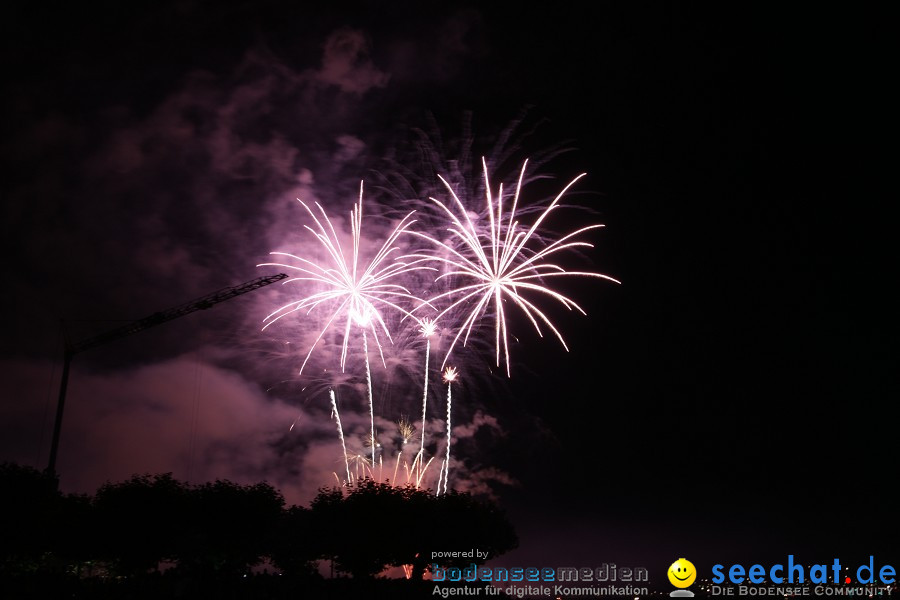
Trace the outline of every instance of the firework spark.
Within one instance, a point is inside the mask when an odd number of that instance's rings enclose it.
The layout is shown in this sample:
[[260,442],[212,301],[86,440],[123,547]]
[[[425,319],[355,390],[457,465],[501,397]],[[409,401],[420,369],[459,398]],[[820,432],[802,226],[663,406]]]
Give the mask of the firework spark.
[[436,198],[430,198],[450,219],[451,242],[445,243],[425,233],[411,232],[443,250],[445,255],[417,255],[421,258],[444,263],[450,269],[436,278],[460,276],[471,281],[430,298],[429,303],[445,300],[451,301],[437,316],[436,321],[459,307],[468,311],[444,358],[443,367],[462,335],[465,346],[477,321],[492,307],[495,324],[495,343],[496,363],[499,368],[502,354],[506,364],[507,376],[511,374],[506,315],[504,300],[508,298],[523,311],[541,337],[541,322],[554,333],[568,352],[568,347],[560,332],[550,319],[525,293],[548,296],[568,308],[587,314],[577,303],[543,283],[549,278],[579,276],[600,278],[619,283],[616,279],[600,273],[568,270],[548,260],[562,250],[594,246],[577,238],[604,225],[595,224],[582,227],[548,243],[542,240],[539,229],[547,217],[558,208],[562,197],[584,174],[572,179],[527,229],[516,219],[522,185],[528,161],[523,164],[512,199],[512,207],[504,214],[504,196],[502,183],[495,197],[490,188],[487,163],[483,160],[488,227],[476,228],[468,211],[450,184],[439,176],[454,201],[446,204]]
[[[368,459],[361,454],[357,453],[349,457],[349,462],[353,462],[355,465],[356,480],[358,481],[368,476],[374,478],[374,474]],[[363,474],[359,474],[361,470]]]
[[378,442],[377,435],[372,432],[368,432],[363,437],[363,446],[367,448],[380,448],[382,443]]

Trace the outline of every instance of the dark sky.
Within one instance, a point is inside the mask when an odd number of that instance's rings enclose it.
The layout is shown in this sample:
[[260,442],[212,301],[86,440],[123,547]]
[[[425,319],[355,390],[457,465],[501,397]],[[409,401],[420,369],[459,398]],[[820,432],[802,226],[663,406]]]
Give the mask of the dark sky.
[[[414,128],[425,130],[447,166],[471,143],[473,181],[480,177],[478,158],[524,113],[507,146],[506,182],[524,158],[545,156],[556,144],[571,149],[540,166],[554,178],[535,187],[552,194],[581,172],[589,173],[569,199],[594,211],[561,216],[561,231],[591,221],[605,224],[577,265],[612,275],[623,284],[583,280],[562,283],[589,315],[554,312],[571,352],[514,316],[513,377],[507,382],[477,364],[459,394],[461,423],[498,418],[460,443],[460,479],[492,486],[517,523],[523,542],[506,562],[663,565],[683,555],[698,563],[807,556],[896,556],[897,378],[894,224],[888,162],[896,135],[889,9],[598,3],[576,9],[560,3],[509,8],[462,3],[333,3],[313,9],[303,3],[181,1],[132,6],[109,2],[60,6],[19,2],[5,8],[3,123],[4,297],[2,458],[44,467],[61,358],[60,318],[74,339],[258,276],[269,251],[301,239],[302,213],[293,197],[313,197],[345,214],[361,179],[377,184],[398,163],[432,186],[435,171],[409,151]],[[297,355],[274,352],[258,328],[280,296],[267,289],[77,358],[59,467],[64,488],[83,492],[142,470],[173,471],[176,477],[275,481],[292,501],[302,502],[334,468],[334,443],[326,399],[300,389],[320,382],[295,380]],[[377,407],[389,421],[404,401],[398,383],[382,390]],[[347,421],[364,428],[368,419],[359,406]],[[296,418],[301,436],[284,433]]]

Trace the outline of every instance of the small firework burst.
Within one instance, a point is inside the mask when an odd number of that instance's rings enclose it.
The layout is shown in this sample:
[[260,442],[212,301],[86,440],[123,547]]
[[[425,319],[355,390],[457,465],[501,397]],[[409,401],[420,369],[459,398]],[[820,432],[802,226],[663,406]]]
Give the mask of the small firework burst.
[[367,432],[363,437],[363,446],[366,448],[381,448],[381,444],[376,437],[378,436],[377,432]]
[[354,465],[356,479],[358,480],[373,476],[369,459],[362,454],[357,453],[352,455],[348,456],[348,464]]
[[402,444],[405,445],[415,437],[417,432],[415,426],[410,422],[406,416],[401,416],[397,423],[398,432],[402,440]]
[[443,377],[444,381],[449,384],[454,382],[458,376],[458,372],[456,368],[451,366],[446,368],[444,372]]
[[437,329],[437,325],[436,321],[430,318],[426,317],[419,321],[419,331],[423,337],[427,339],[431,337],[436,333]]

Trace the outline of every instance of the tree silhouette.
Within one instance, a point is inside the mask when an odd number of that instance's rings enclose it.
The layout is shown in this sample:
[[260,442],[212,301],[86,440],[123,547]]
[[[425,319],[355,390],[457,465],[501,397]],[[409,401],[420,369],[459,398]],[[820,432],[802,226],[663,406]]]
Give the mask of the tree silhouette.
[[286,575],[309,577],[319,577],[318,572],[313,563],[318,559],[324,557],[324,553],[321,549],[324,537],[324,531],[314,520],[311,510],[300,506],[291,506],[282,512],[280,519],[270,543],[270,557],[274,565]]
[[140,575],[156,569],[161,561],[175,560],[189,525],[190,490],[184,483],[173,479],[171,473],[152,475],[134,475],[131,479],[118,483],[107,483],[100,487],[95,495],[94,502],[100,556],[108,562],[113,572],[122,575]]
[[101,546],[99,552],[119,574],[134,576],[156,570],[161,561],[176,562],[180,571],[198,574],[242,574],[268,554],[275,531],[279,524],[284,503],[282,495],[267,483],[241,485],[225,480],[193,486],[173,479],[171,473],[159,475],[137,475],[124,482],[104,484],[97,492],[94,503]]
[[[432,550],[481,550],[493,558],[517,546],[517,537],[505,515],[494,503],[463,493],[452,492],[436,496],[429,490],[393,486],[365,479],[348,488],[322,488],[309,507],[285,507],[282,495],[267,483],[241,485],[224,480],[194,486],[174,479],[171,474],[135,475],[123,482],[103,484],[93,497],[60,494],[55,479],[32,468],[0,463],[0,597],[161,597],[177,593],[198,596],[235,597],[253,590],[295,590],[347,597],[368,595],[374,579],[387,568],[412,565],[411,577],[419,581],[431,565]],[[423,582],[379,581],[376,589],[393,598],[421,595]],[[285,576],[274,578],[241,577],[267,556]],[[316,560],[328,559],[336,570],[353,577],[325,580],[318,574]],[[466,566],[481,559],[462,558],[439,562],[441,567]],[[175,565],[164,577],[159,576],[161,561]]]
[[10,463],[1,463],[0,468],[0,551],[0,574],[23,574],[40,570],[43,557],[53,549],[53,524],[49,518],[57,512],[61,498],[54,478],[35,469]]
[[98,553],[94,533],[94,513],[89,495],[63,494],[58,491],[58,482],[54,476],[36,469],[11,463],[0,463],[0,575],[17,576],[34,574],[63,573],[72,568],[77,570],[94,559]]
[[188,520],[182,541],[174,556],[180,569],[207,574],[240,575],[262,561],[263,557],[269,554],[277,529],[281,522],[284,497],[268,483],[241,485],[225,480],[195,486],[191,491],[188,509]]

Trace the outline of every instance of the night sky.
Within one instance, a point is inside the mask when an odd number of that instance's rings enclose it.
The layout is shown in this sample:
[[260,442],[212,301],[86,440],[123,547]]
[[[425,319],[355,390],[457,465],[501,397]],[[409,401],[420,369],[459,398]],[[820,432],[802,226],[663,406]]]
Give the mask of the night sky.
[[[460,425],[482,425],[460,433],[460,486],[492,491],[514,519],[522,545],[496,564],[594,566],[605,562],[662,569],[681,555],[702,569],[715,562],[868,556],[897,565],[897,366],[894,223],[888,162],[897,132],[888,7],[816,8],[615,3],[504,8],[459,2],[329,3],[318,9],[297,2],[185,2],[57,5],[16,2],[3,16],[3,324],[0,459],[45,467],[62,359],[61,319],[72,341],[274,271],[257,268],[271,250],[297,248],[304,238],[301,196],[346,216],[364,179],[376,224],[407,209],[387,183],[398,164],[436,190],[433,167],[415,157],[416,130],[425,131],[447,166],[470,150],[467,177],[478,181],[481,155],[496,156],[497,139],[511,131],[496,181],[513,182],[522,161],[530,156],[549,177],[530,188],[546,196],[587,172],[566,200],[590,211],[568,211],[551,225],[563,232],[591,221],[604,224],[571,267],[607,273],[623,283],[573,278],[559,285],[587,311],[587,316],[548,306],[571,351],[514,315],[513,377],[472,358],[454,395]],[[340,467],[322,379],[297,377],[300,355],[260,331],[263,319],[291,289],[270,287],[75,357],[58,465],[63,490],[87,492],[137,472],[170,472],[182,480],[272,481],[294,503],[305,503]],[[383,426],[420,406],[403,375],[379,386],[380,364],[373,374]],[[344,427],[368,427],[368,415],[348,387]],[[490,319],[481,333],[491,343]]]

